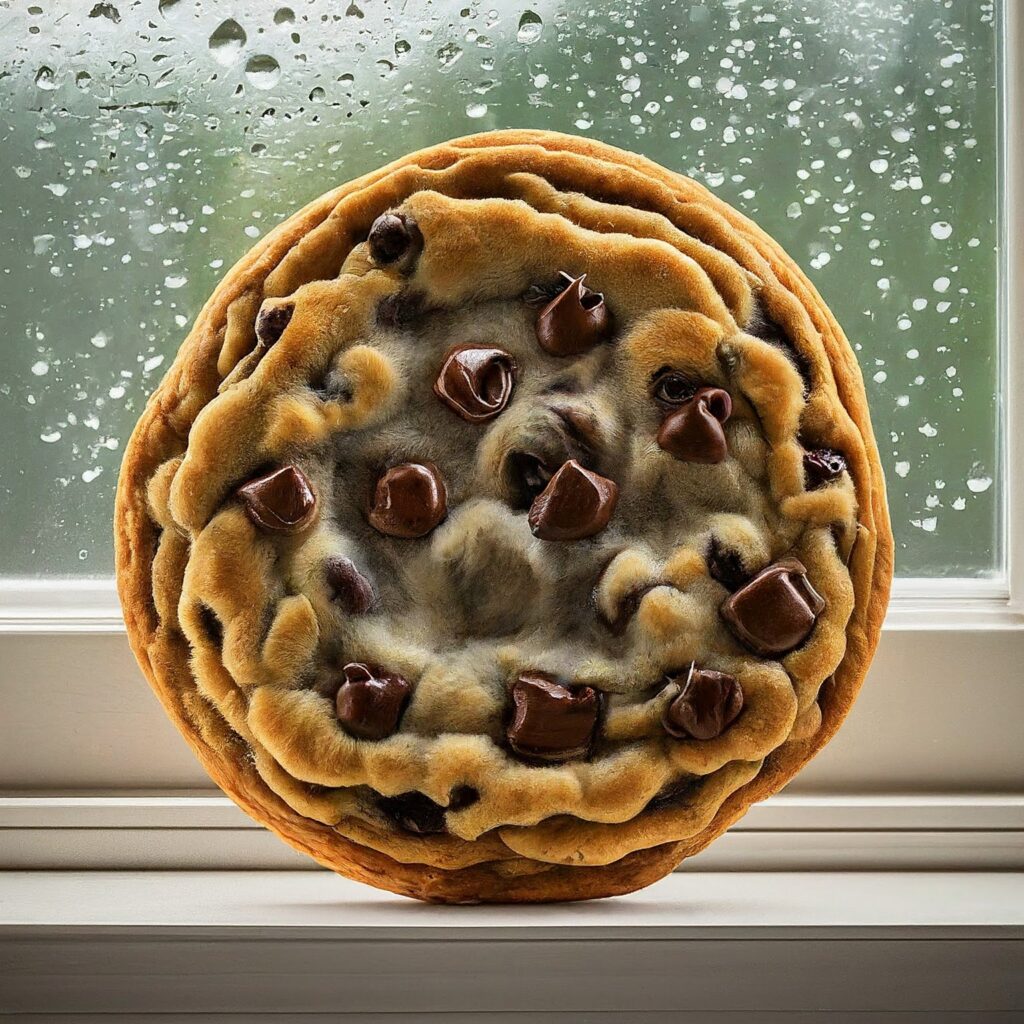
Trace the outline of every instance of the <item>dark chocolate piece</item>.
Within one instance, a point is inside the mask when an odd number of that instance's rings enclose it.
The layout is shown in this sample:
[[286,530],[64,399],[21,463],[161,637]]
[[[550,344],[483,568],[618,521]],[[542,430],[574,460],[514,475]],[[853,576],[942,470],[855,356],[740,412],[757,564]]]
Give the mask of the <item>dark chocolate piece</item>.
[[484,346],[464,345],[455,348],[448,355],[434,384],[434,393],[461,417],[471,423],[483,423],[499,415],[510,400],[514,388],[516,373],[516,362],[510,354],[498,348]]
[[419,538],[432,531],[447,515],[447,496],[444,482],[437,468],[432,464],[404,463],[388,469],[377,482],[372,506],[367,518],[374,528],[385,535],[406,539]]
[[709,575],[730,591],[737,590],[751,575],[745,570],[741,558],[737,553],[722,546],[717,537],[713,537],[706,558]]
[[678,808],[690,805],[690,798],[700,790],[705,777],[698,775],[685,777],[665,787],[651,799],[645,807],[644,811],[658,811],[669,807]]
[[261,309],[257,317],[255,329],[257,339],[265,347],[272,345],[279,339],[292,318],[294,310],[294,305],[289,303],[280,305],[266,307]]
[[342,556],[332,556],[325,561],[324,570],[326,580],[333,599],[350,615],[364,614],[372,608],[376,599],[372,585],[349,558]]
[[397,825],[407,831],[421,835],[442,834],[446,832],[445,811],[459,811],[479,801],[479,792],[471,786],[458,786],[452,790],[447,808],[438,804],[419,791],[411,791],[392,797],[379,797],[378,805],[382,812]]
[[845,458],[838,452],[830,449],[815,449],[804,453],[803,464],[805,479],[805,486],[809,489],[815,489],[831,482],[841,476],[846,470],[847,466]]
[[[672,736],[685,739],[709,740],[718,736],[738,717],[743,707],[743,692],[738,680],[732,675],[691,664],[680,694],[664,708],[662,720],[664,728]],[[670,678],[669,683],[678,683],[678,678]]]
[[825,601],[814,589],[806,577],[806,569],[796,558],[786,558],[764,569],[727,599],[720,608],[721,616],[738,639],[751,650],[765,658],[783,654],[802,644],[813,630],[818,616],[825,608]]
[[336,696],[337,719],[349,734],[363,740],[381,740],[395,732],[411,691],[410,684],[401,676],[364,663],[354,662],[343,666],[344,677]]
[[302,471],[295,466],[289,465],[270,472],[254,479],[238,488],[237,493],[250,519],[259,527],[268,531],[286,533],[299,532],[309,525],[314,516],[316,508],[316,497],[308,480]]
[[512,686],[513,717],[507,729],[507,739],[513,751],[525,758],[548,762],[559,762],[587,756],[600,711],[600,694],[589,686],[571,689],[556,682],[549,676],[538,672],[523,672]]
[[704,387],[697,390],[694,394],[665,417],[657,434],[657,442],[661,448],[681,461],[703,464],[714,464],[722,462],[728,455],[727,439],[722,425],[730,418],[733,403],[727,391],[717,388]]
[[418,248],[422,243],[422,237],[413,219],[404,213],[387,212],[381,215],[373,222],[367,239],[370,254],[375,262],[382,265],[390,265]]
[[528,517],[529,524],[534,535],[543,540],[556,541],[572,541],[593,536],[603,530],[608,524],[618,499],[618,487],[615,482],[590,471],[571,459],[563,464],[532,503]]
[[583,284],[586,273],[573,280],[539,312],[535,328],[539,344],[544,351],[555,356],[578,356],[588,351],[601,341],[610,336],[612,329],[611,316],[602,294],[592,290]]
[[445,820],[445,808],[418,791],[411,791],[392,797],[379,797],[378,802],[379,809],[396,825],[409,832],[420,835],[444,834],[447,830]]

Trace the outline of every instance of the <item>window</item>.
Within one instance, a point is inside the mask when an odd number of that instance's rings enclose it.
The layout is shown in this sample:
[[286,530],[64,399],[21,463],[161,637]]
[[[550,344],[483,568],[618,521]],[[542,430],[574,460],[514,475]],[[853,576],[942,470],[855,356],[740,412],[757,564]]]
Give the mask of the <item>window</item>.
[[[1023,263],[1010,247],[1023,159],[1001,130],[1007,111],[1021,110],[1015,57],[1022,35],[1014,5],[933,0],[729,0],[687,3],[439,0],[435,3],[305,0],[208,5],[172,0],[65,5],[40,0],[6,7],[0,77],[4,174],[0,223],[0,305],[8,334],[0,357],[0,632],[0,693],[41,745],[3,764],[14,787],[68,788],[60,764],[82,785],[195,785],[202,776],[163,739],[120,758],[43,726],[37,687],[41,674],[66,688],[69,663],[103,689],[78,694],[90,729],[109,730],[118,686],[143,716],[159,714],[135,694],[143,685],[126,654],[110,580],[112,499],[124,438],[215,282],[257,237],[321,192],[421,145],[490,127],[545,127],[599,137],[696,177],[760,223],[800,262],[843,324],[861,359],[889,487],[900,577],[890,627],[850,743],[811,779],[839,790],[1009,786],[1012,738],[997,709],[1021,656],[1019,525],[1007,510],[1024,492],[1024,468],[1012,447],[1024,421],[1016,405],[1024,357],[1010,328]],[[969,722],[952,722],[946,710],[974,679]]]

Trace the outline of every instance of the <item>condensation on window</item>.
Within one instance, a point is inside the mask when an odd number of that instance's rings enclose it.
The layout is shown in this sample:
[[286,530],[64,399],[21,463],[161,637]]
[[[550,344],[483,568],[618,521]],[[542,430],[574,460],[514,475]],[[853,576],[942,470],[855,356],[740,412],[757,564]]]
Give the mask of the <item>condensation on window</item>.
[[760,223],[804,266],[844,326],[861,360],[888,483],[902,575],[987,575],[1001,564],[997,460],[997,12],[992,5],[930,0],[615,3],[338,2],[207,4],[186,0],[69,4],[41,1],[0,3],[5,42],[1,62],[0,304],[7,339],[0,349],[0,574],[104,574],[110,571],[112,495],[126,435],[214,284],[252,242],[309,199],[408,150],[472,131],[511,126],[551,128],[604,139],[696,177]]

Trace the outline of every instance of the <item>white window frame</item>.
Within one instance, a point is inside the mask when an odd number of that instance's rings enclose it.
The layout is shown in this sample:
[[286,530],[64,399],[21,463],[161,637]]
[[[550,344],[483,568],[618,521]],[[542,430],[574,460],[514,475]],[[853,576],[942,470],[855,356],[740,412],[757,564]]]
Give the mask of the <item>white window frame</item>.
[[[927,719],[958,705],[973,674],[990,669],[1004,675],[1006,707],[1020,708],[1024,693],[1024,338],[1018,325],[1024,323],[1024,133],[1016,129],[1024,113],[1024,11],[1010,0],[1002,5],[1000,202],[999,375],[1004,412],[997,479],[1002,483],[1005,573],[995,579],[897,579],[883,631],[882,650],[899,643],[901,683],[931,688],[935,698],[906,729],[927,729]],[[964,793],[955,778],[942,777],[940,755],[931,793],[903,793],[896,776],[887,791],[859,784],[855,772],[825,793],[777,796],[751,814],[732,837],[713,847],[700,863],[705,868],[824,866],[1024,867],[1024,801],[1019,781],[1005,771],[987,792]],[[120,791],[89,795],[78,793],[73,763],[66,765],[66,785],[54,785],[52,773],[43,785],[29,774],[0,779],[0,861],[0,866],[117,867],[130,852],[133,866],[298,866],[301,861],[267,840],[225,799],[208,789],[185,793],[139,792],[128,764]],[[0,722],[14,723],[17,733],[29,722],[34,736],[46,733],[33,688],[56,661],[68,667],[96,654],[95,639],[110,637],[109,650],[120,652],[124,627],[112,579],[0,579]],[[55,840],[72,828],[81,840],[82,828],[91,830],[91,842],[67,843],[57,858]],[[95,714],[89,728],[107,730],[112,744],[120,722]],[[977,664],[978,644],[964,641],[984,639],[985,666]],[[145,688],[141,671],[120,683]],[[2,741],[16,751],[18,734]],[[55,756],[59,758],[60,737],[53,737]],[[878,753],[865,748],[865,762]],[[889,842],[898,831],[903,842]]]

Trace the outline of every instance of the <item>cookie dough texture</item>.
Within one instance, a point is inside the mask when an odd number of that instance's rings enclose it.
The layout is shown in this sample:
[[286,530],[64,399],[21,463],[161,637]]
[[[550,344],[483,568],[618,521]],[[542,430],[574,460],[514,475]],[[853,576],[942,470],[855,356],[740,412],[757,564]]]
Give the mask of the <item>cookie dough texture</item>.
[[[829,740],[850,708],[870,661],[887,602],[893,556],[883,482],[860,374],[848,341],[811,284],[773,240],[701,186],[647,160],[596,142],[537,130],[475,135],[420,151],[322,196],[270,233],[231,269],[210,298],[131,436],[122,468],[115,515],[119,589],[132,647],[156,694],[214,781],[254,818],[335,872],[399,893],[439,902],[574,900],[625,893],[649,884],[712,842],[753,803],[777,791]],[[517,456],[540,451],[558,463],[577,458],[618,487],[613,513],[597,534],[576,541],[535,537],[516,477]],[[793,559],[821,601],[811,633],[795,650],[767,656],[742,643],[720,610],[738,585],[780,562],[789,581]],[[543,732],[547,704],[599,707],[589,748],[541,762],[521,755],[509,738],[513,682],[525,672],[542,674],[536,702],[515,712]],[[386,468],[423,465],[434,497],[422,535],[381,533],[366,510]],[[651,387],[667,369],[709,392],[685,414],[719,446],[707,463],[674,454],[657,440],[664,415]],[[577,323],[537,316],[572,280]],[[805,469],[806,452],[841,453],[826,478]],[[366,664],[400,677],[381,689]],[[460,345],[498,351],[479,359]],[[372,704],[374,721],[355,721]]]

